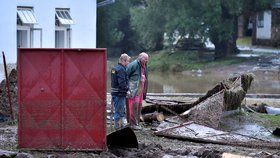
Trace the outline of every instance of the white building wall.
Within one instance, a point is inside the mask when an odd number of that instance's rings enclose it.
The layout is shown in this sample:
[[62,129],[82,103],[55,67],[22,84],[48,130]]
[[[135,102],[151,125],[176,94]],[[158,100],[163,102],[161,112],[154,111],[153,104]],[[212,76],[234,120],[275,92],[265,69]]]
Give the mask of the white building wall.
[[6,61],[9,62],[13,62],[13,64],[16,60],[16,32],[17,28],[16,21],[17,12],[16,0],[1,0],[0,3],[0,48],[1,54],[0,59],[0,63],[3,63],[2,55],[2,51],[4,51],[6,56]]
[[[55,48],[55,8],[70,8],[71,17],[73,18],[74,23],[71,27],[72,31],[71,44],[71,48],[96,48],[96,0],[23,0],[1,0],[0,3],[0,51],[4,51],[6,55],[7,61],[10,63],[15,63],[17,54],[16,40],[17,28],[16,20],[17,16],[17,6],[33,7],[34,13],[38,21],[38,24],[34,25],[34,28],[42,28],[42,48]],[[2,63],[1,59],[0,63]]]
[[270,39],[271,37],[271,11],[265,11],[264,14],[264,27],[261,28],[257,27],[256,34],[256,38],[259,39]]

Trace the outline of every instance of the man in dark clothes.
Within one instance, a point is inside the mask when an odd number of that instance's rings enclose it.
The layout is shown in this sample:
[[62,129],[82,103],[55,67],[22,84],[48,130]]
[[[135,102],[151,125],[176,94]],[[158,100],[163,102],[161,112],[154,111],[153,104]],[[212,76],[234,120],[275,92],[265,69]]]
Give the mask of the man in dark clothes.
[[111,71],[111,88],[112,102],[114,109],[114,115],[115,129],[118,129],[123,127],[124,125],[124,121],[126,114],[125,106],[126,100],[126,96],[129,88],[129,84],[128,77],[126,71],[126,66],[129,64],[130,58],[127,54],[124,53],[123,55],[122,53],[119,59],[119,63],[116,65],[114,67]]

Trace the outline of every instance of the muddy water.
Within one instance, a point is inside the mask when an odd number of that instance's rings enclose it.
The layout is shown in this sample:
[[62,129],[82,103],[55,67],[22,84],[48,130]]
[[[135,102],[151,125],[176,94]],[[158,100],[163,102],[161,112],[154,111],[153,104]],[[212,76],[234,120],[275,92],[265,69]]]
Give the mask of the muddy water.
[[254,114],[244,113],[238,110],[233,110],[235,111],[229,111],[224,113],[221,119],[220,124],[220,128],[224,131],[226,131],[238,134],[245,135],[264,140],[276,142],[280,142],[280,138],[276,136],[271,133],[273,130],[277,128],[278,127],[269,123],[271,122],[265,122],[265,120],[260,118],[259,116]]
[[[153,93],[204,93],[215,86],[218,83],[223,80],[234,76],[238,74],[247,73],[252,73],[256,76],[252,84],[251,88],[248,93],[263,93],[280,94],[280,64],[276,66],[272,67],[263,67],[256,64],[245,64],[243,65],[234,65],[226,67],[204,70],[194,70],[182,72],[172,73],[167,73],[149,72],[149,85],[148,92]],[[111,73],[107,72],[107,91],[110,92],[111,83],[110,74]],[[3,64],[0,64],[0,82],[4,77]]]
[[[214,72],[196,73],[192,73],[188,72],[184,74],[180,73],[170,74],[150,74],[149,87],[149,92],[153,92],[176,93],[204,93],[213,88],[216,84],[225,79],[232,77],[236,74],[230,74],[213,71]],[[267,93],[280,94],[280,81],[278,77],[277,73],[271,72],[256,71],[252,73],[255,75],[255,79],[252,84],[251,88],[248,93]]]
[[[163,73],[149,72],[149,85],[148,92],[153,93],[204,93],[211,89],[218,83],[223,80],[241,73],[249,72],[254,74],[255,76],[254,80],[252,84],[251,89],[249,89],[248,93],[263,93],[280,94],[280,73],[276,69],[270,70],[260,70],[262,69],[255,70],[254,66],[241,66],[243,65],[232,68],[222,68],[220,69],[203,71],[197,70],[174,73]],[[110,91],[110,75],[108,72],[107,90]]]

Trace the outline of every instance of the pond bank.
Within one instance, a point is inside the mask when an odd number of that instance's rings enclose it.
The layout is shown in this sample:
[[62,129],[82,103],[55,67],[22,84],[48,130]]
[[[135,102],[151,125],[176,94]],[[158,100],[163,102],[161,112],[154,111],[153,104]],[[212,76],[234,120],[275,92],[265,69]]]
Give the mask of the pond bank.
[[[200,97],[205,95],[205,93],[147,93],[147,96],[160,97],[189,97],[193,98],[193,97],[197,98],[195,97]],[[268,98],[275,99],[280,99],[280,94],[265,94],[259,93],[261,94],[255,93],[257,94],[246,94],[246,98],[263,98],[270,99]]]

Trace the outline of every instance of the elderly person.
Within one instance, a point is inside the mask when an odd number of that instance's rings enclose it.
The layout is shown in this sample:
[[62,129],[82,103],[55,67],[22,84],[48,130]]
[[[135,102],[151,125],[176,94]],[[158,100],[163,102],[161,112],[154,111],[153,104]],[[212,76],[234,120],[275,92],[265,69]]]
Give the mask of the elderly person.
[[116,130],[121,128],[124,126],[125,112],[125,108],[126,98],[129,87],[128,77],[126,71],[126,67],[128,64],[130,60],[130,58],[127,54],[123,53],[125,54],[121,54],[118,64],[114,66],[114,67],[111,71],[111,88],[112,102],[114,109],[114,116],[115,128]]
[[145,52],[143,52],[139,54],[138,58],[129,64],[128,64],[127,68],[127,72],[129,81],[129,93],[127,101],[127,119],[130,125],[133,129],[140,129],[139,123],[141,114],[142,104],[143,98],[145,99],[146,94],[147,90],[147,64],[149,57]]

